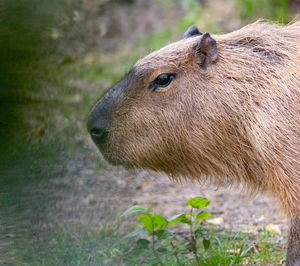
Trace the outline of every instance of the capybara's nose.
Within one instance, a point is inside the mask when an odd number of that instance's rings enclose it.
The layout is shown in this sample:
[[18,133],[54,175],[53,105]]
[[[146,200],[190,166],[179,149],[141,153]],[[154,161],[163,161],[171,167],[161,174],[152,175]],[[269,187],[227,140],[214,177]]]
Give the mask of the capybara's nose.
[[98,147],[102,147],[105,143],[108,138],[110,132],[111,120],[112,109],[114,108],[114,103],[116,98],[118,97],[121,86],[120,84],[116,84],[116,85],[105,93],[99,101],[95,104],[90,113],[88,117],[87,128],[93,140]]
[[98,120],[98,121],[89,120],[87,125],[88,131],[94,141],[99,141],[103,140],[106,136],[107,135],[107,131],[105,127],[103,126],[102,125],[101,121]]
[[90,129],[90,134],[92,137],[93,138],[98,139],[102,138],[103,135],[105,135],[105,129],[99,127],[95,127]]
[[107,134],[107,130],[105,126],[103,125],[105,124],[102,120],[101,118],[96,118],[95,116],[91,115],[90,116],[88,120],[87,127],[88,131],[91,136],[93,140],[98,142],[104,139]]

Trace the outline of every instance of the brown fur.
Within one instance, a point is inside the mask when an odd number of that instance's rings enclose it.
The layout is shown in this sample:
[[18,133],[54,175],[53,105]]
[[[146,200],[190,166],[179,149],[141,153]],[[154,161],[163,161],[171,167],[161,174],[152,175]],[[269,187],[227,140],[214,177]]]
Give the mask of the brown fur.
[[[129,76],[129,90],[125,91],[112,116],[111,141],[106,156],[121,158],[121,162],[128,165],[162,171],[174,178],[209,179],[219,185],[232,185],[242,182],[251,190],[270,191],[279,198],[285,210],[290,214],[300,213],[300,54],[300,22],[284,27],[258,22],[231,33],[214,37],[217,42],[219,57],[217,63],[203,70],[191,59],[191,47],[197,37],[179,41],[151,54],[137,62]],[[169,87],[153,92],[147,90],[147,84],[159,74],[165,72],[175,72],[179,76]]]
[[[208,180],[218,185],[236,185],[242,183],[250,192],[269,191],[279,200],[288,215],[300,218],[300,22],[285,26],[274,25],[262,20],[231,33],[213,36],[217,43],[218,59],[206,68],[201,68],[193,52],[193,46],[199,36],[181,40],[152,53],[137,62],[133,68],[124,78],[119,85],[118,96],[111,107],[108,139],[105,145],[100,148],[105,157],[111,162],[120,163],[128,167],[138,167],[164,172],[174,179],[187,178],[195,180]],[[147,85],[160,73],[176,73],[176,78],[168,87],[152,92]]]

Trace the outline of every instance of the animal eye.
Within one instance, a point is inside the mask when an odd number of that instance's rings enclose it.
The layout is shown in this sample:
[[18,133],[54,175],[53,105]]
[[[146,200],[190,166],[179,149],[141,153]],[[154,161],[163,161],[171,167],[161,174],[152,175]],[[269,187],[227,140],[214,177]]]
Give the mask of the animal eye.
[[169,84],[171,80],[171,76],[168,74],[163,74],[159,75],[155,80],[155,83],[160,86],[165,86]]
[[163,73],[156,77],[156,79],[149,84],[149,89],[152,89],[154,91],[159,88],[163,88],[168,86],[171,82],[172,81],[176,78],[176,74],[174,73]]

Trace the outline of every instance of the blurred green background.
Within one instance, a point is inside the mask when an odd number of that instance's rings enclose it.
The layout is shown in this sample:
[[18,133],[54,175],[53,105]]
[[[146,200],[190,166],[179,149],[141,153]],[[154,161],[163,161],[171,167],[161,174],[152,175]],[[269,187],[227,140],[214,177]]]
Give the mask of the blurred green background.
[[[88,137],[85,126],[87,115],[94,102],[128,70],[138,58],[168,43],[179,39],[188,26],[195,23],[201,31],[220,33],[234,30],[261,17],[282,23],[286,23],[294,19],[299,12],[299,0],[137,0],[23,0],[2,0],[0,4],[0,193],[0,265],[19,265],[26,263],[33,265],[85,265],[94,260],[95,264],[100,263],[100,259],[91,258],[89,251],[95,243],[87,241],[72,245],[79,233],[100,222],[113,224],[118,211],[118,200],[112,200],[96,207],[88,208],[79,204],[94,184],[97,176],[103,177],[103,182],[96,188],[98,197],[106,198],[106,193],[113,195],[120,176],[128,175],[124,193],[129,197],[136,192],[132,183],[137,182],[133,174],[124,174],[122,169],[112,170],[99,155]],[[61,239],[61,246],[56,246],[57,239]],[[97,246],[103,243],[97,239]]]

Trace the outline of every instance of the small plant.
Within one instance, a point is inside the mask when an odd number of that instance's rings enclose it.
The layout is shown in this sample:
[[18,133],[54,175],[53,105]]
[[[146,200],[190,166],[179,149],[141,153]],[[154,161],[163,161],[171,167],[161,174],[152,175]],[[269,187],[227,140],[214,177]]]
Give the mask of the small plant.
[[[143,238],[138,239],[136,247],[134,251],[138,256],[144,249],[148,249],[151,244],[152,255],[153,253],[154,262],[161,264],[160,258],[158,254],[165,253],[165,255],[174,255],[176,258],[177,265],[182,265],[180,254],[187,251],[192,253],[196,262],[196,265],[200,265],[198,253],[198,238],[202,238],[202,243],[205,251],[210,247],[210,240],[204,237],[203,232],[203,228],[200,224],[200,221],[213,215],[208,212],[201,210],[209,205],[209,200],[202,197],[192,197],[187,202],[187,206],[190,206],[190,212],[179,214],[168,219],[159,214],[151,212],[151,204],[147,207],[136,205],[131,207],[125,211],[122,215],[123,216],[138,212],[143,212],[143,214],[137,215],[138,220],[142,223],[144,227],[138,229],[126,235],[124,238],[133,237],[146,232],[148,233],[150,240]],[[180,241],[175,234],[166,229],[166,227],[175,223],[181,223],[189,225],[189,238],[183,241]]]

